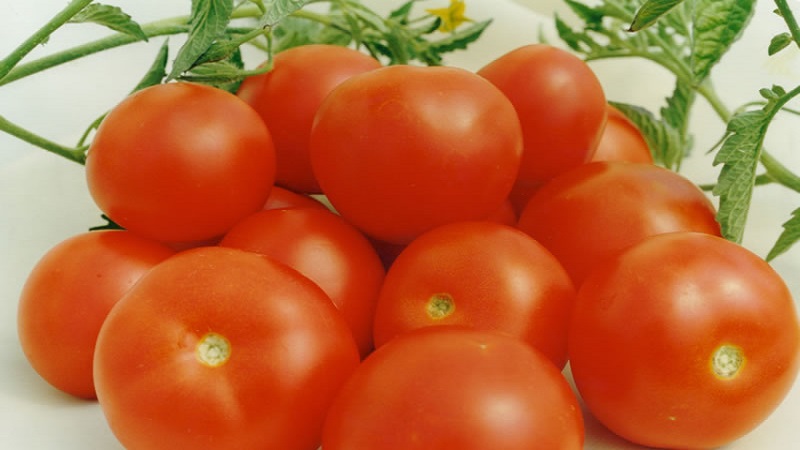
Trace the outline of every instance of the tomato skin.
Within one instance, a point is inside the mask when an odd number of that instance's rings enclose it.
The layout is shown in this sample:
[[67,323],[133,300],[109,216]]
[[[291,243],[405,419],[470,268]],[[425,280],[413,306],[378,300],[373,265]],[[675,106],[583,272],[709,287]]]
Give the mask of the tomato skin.
[[648,236],[675,231],[698,231],[716,235],[721,233],[714,206],[705,194],[688,179],[672,171],[650,164],[604,161],[588,163],[565,173],[540,188],[529,200],[521,214],[518,227],[535,238],[555,255],[570,275],[577,288],[591,268],[607,258]]
[[[261,255],[230,248],[210,247],[188,250],[161,263],[139,281],[114,307],[100,330],[95,355],[95,376],[99,403],[114,434],[127,449],[180,449],[269,448],[293,450],[317,450],[324,414],[338,389],[359,363],[358,352],[348,328],[326,295],[312,282],[289,267]],[[200,355],[211,361],[214,351],[204,351],[200,343],[229,342],[229,356],[218,365],[201,362]],[[216,355],[225,355],[226,346],[208,345],[219,350]],[[217,338],[206,342],[207,335]]]
[[607,121],[597,148],[591,160],[596,161],[623,161],[654,164],[654,160],[650,148],[641,132],[632,121],[625,116],[620,110],[609,104],[607,108]]
[[[794,303],[784,282],[766,262],[743,247],[718,237],[701,233],[677,232],[647,238],[592,272],[580,289],[571,328],[569,347],[573,377],[589,411],[614,432],[640,445],[662,448],[716,448],[746,434],[766,418],[788,392],[797,375],[800,350],[800,330]],[[713,369],[713,354],[723,345],[741,349],[744,362],[738,372],[730,371],[730,376],[716,375]]]
[[582,448],[584,439],[583,417],[576,398],[563,376],[545,357],[523,342],[503,334],[448,326],[418,329],[398,337],[371,354],[355,372],[339,393],[327,416],[323,432],[323,449],[328,450],[372,449],[391,450],[483,450],[493,448],[508,450],[539,448],[557,450],[577,450]]
[[253,214],[233,227],[220,242],[220,246],[237,248],[267,255],[295,269],[319,285],[337,307],[347,322],[358,345],[362,358],[373,349],[372,325],[376,301],[385,276],[383,263],[369,241],[356,229],[339,216],[327,210],[303,208],[263,211]]
[[425,233],[409,244],[392,264],[381,290],[375,315],[375,344],[380,346],[401,333],[427,326],[460,325],[507,333],[526,342],[543,353],[560,369],[566,362],[566,335],[575,294],[571,280],[559,263],[543,246],[521,231],[508,226],[491,222],[459,222],[438,227]]
[[490,81],[506,95],[514,106],[522,126],[524,149],[519,175],[514,187],[515,191],[530,192],[558,174],[589,161],[599,142],[606,118],[606,98],[600,81],[589,66],[575,55],[565,50],[545,44],[533,44],[522,46],[502,55],[476,72]]
[[272,71],[245,79],[236,94],[249,104],[259,113],[271,132],[275,146],[277,163],[276,184],[304,193],[321,193],[320,188],[312,171],[308,153],[308,141],[315,114],[323,100],[333,88],[351,76],[381,67],[381,63],[367,54],[343,46],[320,44],[309,44],[288,49],[274,55]]
[[266,202],[263,207],[264,210],[295,208],[314,208],[327,210],[327,207],[319,200],[311,196],[295,192],[279,186],[273,186]]
[[192,83],[169,83],[150,87],[137,92],[126,98],[109,113],[97,131],[87,156],[86,175],[90,194],[101,210],[122,227],[151,238],[167,242],[202,241],[220,236],[239,220],[263,207],[274,181],[275,165],[274,149],[269,132],[256,112],[236,96],[220,89]]
[[126,293],[137,280],[154,266],[172,255],[173,251],[165,245],[122,230],[109,230],[78,234],[59,243],[48,251],[32,269],[21,291],[17,315],[17,330],[21,346],[28,361],[41,377],[57,389],[79,398],[92,399],[96,397],[92,373],[92,362],[96,339],[102,324],[112,306]]
[[351,77],[332,91],[318,111],[312,131],[310,148],[312,167],[323,190],[335,209],[350,222],[375,239],[396,244],[405,244],[423,232],[438,225],[463,220],[479,220],[500,209],[510,190],[518,171],[522,147],[521,129],[513,107],[501,92],[484,79],[466,70],[453,67],[418,67],[397,65],[385,67]]

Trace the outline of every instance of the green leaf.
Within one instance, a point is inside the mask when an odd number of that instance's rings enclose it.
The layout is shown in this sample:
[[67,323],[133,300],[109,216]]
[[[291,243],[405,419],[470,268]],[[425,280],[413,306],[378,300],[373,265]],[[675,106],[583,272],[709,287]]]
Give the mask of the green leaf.
[[695,83],[699,83],[708,76],[713,66],[718,63],[734,42],[739,39],[754,13],[756,0],[697,0],[694,9],[692,40],[692,48],[690,62],[694,77]]
[[758,163],[764,140],[771,116],[763,109],[738,113],[729,121],[727,130],[728,134],[713,162],[714,166],[722,164],[717,183],[712,192],[720,198],[717,216],[724,238],[741,244],[752,197],[752,193],[755,182]]
[[290,15],[296,11],[302,8],[313,0],[267,0],[262,3],[266,10],[266,11],[259,20],[259,27],[272,27],[276,25],[284,18]]
[[630,119],[642,133],[650,149],[656,163],[672,169],[675,164],[680,162],[680,156],[683,152],[683,146],[680,134],[677,130],[664,120],[660,120],[650,111],[642,107],[616,102],[608,102],[618,109]]
[[126,13],[120,8],[115,6],[93,3],[83,9],[69,20],[69,23],[84,23],[89,22],[99,24],[118,32],[130,35],[136,38],[145,41],[149,39],[138,23],[132,20],[131,16]]
[[682,0],[647,0],[638,10],[629,28],[629,31],[639,31],[647,28],[651,26],[674,7],[684,1]]
[[463,26],[457,28],[454,32],[448,33],[445,37],[432,42],[431,45],[438,53],[443,53],[466,49],[468,45],[476,41],[488,27],[492,23],[491,19],[478,22],[465,27]]
[[800,207],[792,212],[792,216],[788,221],[783,224],[783,231],[772,248],[769,252],[766,258],[767,261],[771,261],[786,251],[800,240]]
[[791,34],[787,32],[784,32],[773,37],[769,45],[768,50],[768,55],[771,56],[779,52],[790,45],[793,41]]
[[605,15],[603,11],[586,5],[573,0],[564,0],[565,4],[590,28],[595,28],[600,26]]
[[132,92],[138,91],[147,87],[159,84],[167,77],[166,68],[168,61],[169,48],[168,41],[165,41],[160,48],[154,61],[143,77],[135,87]]
[[230,21],[233,8],[233,0],[192,0],[192,12],[187,40],[178,52],[168,79],[173,79],[192,68],[197,63],[198,59],[205,54],[215,41],[223,35]]

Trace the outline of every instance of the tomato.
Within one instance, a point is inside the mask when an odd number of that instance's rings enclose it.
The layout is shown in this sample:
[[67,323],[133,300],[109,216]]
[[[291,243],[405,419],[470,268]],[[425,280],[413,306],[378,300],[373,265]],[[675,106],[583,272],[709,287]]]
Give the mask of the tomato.
[[293,190],[305,193],[320,193],[320,189],[312,171],[308,151],[308,142],[314,117],[322,101],[334,87],[353,75],[381,67],[380,62],[366,54],[350,48],[335,45],[311,44],[291,48],[275,55],[270,72],[245,79],[240,86],[237,95],[257,110],[272,133],[277,158],[276,183]]
[[89,399],[95,398],[92,362],[96,339],[102,324],[112,306],[126,293],[137,280],[154,266],[173,254],[172,250],[163,244],[120,230],[82,233],[66,239],[49,250],[32,269],[21,291],[17,314],[18,334],[21,346],[27,359],[36,372],[55,388],[74,396]]
[[693,232],[675,232],[651,237],[632,247],[593,271],[580,288],[570,331],[569,351],[573,376],[577,387],[592,414],[615,433],[640,445],[661,448],[716,448],[746,434],[766,418],[788,392],[797,375],[800,351],[800,329],[794,303],[786,284],[768,264],[745,248],[716,236]]
[[298,193],[279,186],[274,186],[270,192],[269,196],[263,208],[264,210],[294,208],[309,208],[328,209],[323,203],[314,197],[307,195]]
[[541,354],[521,341],[503,334],[456,327],[428,327],[400,336],[372,353],[355,372],[339,393],[325,421],[322,444],[325,450],[375,449],[388,450],[453,450],[519,449],[578,450],[582,448],[584,437],[583,417],[575,395],[561,373]]
[[96,347],[94,371],[99,403],[113,433],[126,448],[167,449],[260,449],[313,450],[318,448],[324,415],[337,391],[359,363],[359,354],[348,328],[331,301],[318,286],[286,265],[255,253],[220,247],[189,249],[152,268],[112,309],[100,331]]
[[653,164],[654,160],[650,149],[639,128],[618,109],[609,104],[607,108],[607,122],[596,150],[592,158],[593,161],[624,161]]
[[535,192],[521,214],[518,227],[535,238],[554,254],[570,275],[577,288],[588,272],[606,258],[651,235],[674,231],[698,231],[720,236],[720,228],[715,218],[715,208],[706,195],[692,182],[679,174],[651,164],[616,162],[592,162],[571,170],[552,180]]
[[373,348],[372,325],[376,301],[385,276],[384,266],[376,251],[368,240],[356,229],[339,216],[326,210],[305,208],[263,211],[253,214],[232,228],[220,242],[221,246],[238,248],[267,255],[297,270],[320,286],[338,308],[347,322],[359,347],[362,356],[366,356]]
[[428,229],[450,222],[482,219],[500,208],[507,197],[518,171],[522,148],[522,137],[519,123],[512,105],[499,90],[484,79],[466,70],[452,67],[419,67],[398,65],[381,68],[351,77],[332,91],[318,111],[311,134],[310,155],[313,170],[322,189],[335,209],[350,222],[373,238],[395,244],[404,244]]
[[502,55],[479,70],[478,74],[492,82],[508,97],[515,108],[522,126],[524,149],[519,175],[514,187],[515,196],[526,196],[549,179],[567,170],[578,166],[590,160],[601,137],[606,117],[606,99],[601,83],[591,68],[577,56],[565,50],[545,44],[533,44],[522,46]]
[[187,83],[168,83],[147,88],[129,96],[111,111],[98,129],[87,156],[86,175],[90,194],[101,210],[124,228],[155,239],[170,242],[202,241],[222,235],[234,224],[246,216],[262,208],[274,183],[275,157],[270,134],[260,117],[252,108],[232,94],[209,86]]
[[539,350],[560,368],[565,365],[567,328],[575,294],[571,280],[559,263],[545,248],[528,235],[512,227],[488,222],[462,222],[444,225],[424,233],[405,248],[391,266],[381,290],[375,315],[375,346],[382,345],[397,335],[416,328],[435,325],[462,325],[507,333],[528,343]]

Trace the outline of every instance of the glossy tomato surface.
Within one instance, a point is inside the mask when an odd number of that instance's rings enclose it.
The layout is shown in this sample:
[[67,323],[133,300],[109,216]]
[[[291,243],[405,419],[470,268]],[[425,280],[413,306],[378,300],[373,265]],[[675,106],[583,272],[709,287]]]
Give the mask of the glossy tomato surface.
[[559,262],[540,244],[520,230],[493,222],[459,222],[438,227],[423,234],[405,248],[391,266],[381,291],[375,316],[375,340],[378,347],[396,336],[414,329],[434,325],[461,325],[506,333],[525,341],[542,352],[560,369],[566,362],[566,335],[575,294],[571,280]]
[[522,46],[502,55],[479,70],[478,74],[492,82],[510,99],[520,119],[524,140],[524,150],[519,175],[514,188],[517,194],[521,192],[528,193],[555,176],[590,160],[600,139],[606,117],[606,97],[599,80],[591,68],[582,60],[568,51],[546,44],[534,44]]
[[581,450],[584,439],[583,417],[575,395],[559,370],[545,357],[523,342],[504,334],[457,327],[428,327],[405,334],[379,348],[366,359],[341,390],[326,419],[323,434],[323,450],[377,449],[386,450],[480,450],[493,449],[516,450],[544,449],[553,450]]
[[605,259],[648,236],[675,231],[698,231],[716,235],[721,234],[714,206],[707,196],[692,182],[679,174],[651,164],[601,161],[586,164],[562,174],[539,189],[526,205],[517,226],[532,236],[556,256],[578,287],[588,272]]
[[17,330],[21,345],[27,359],[40,376],[57,389],[78,397],[91,399],[96,397],[93,376],[93,356],[97,336],[102,324],[111,308],[141,277],[157,264],[174,254],[173,250],[163,244],[120,230],[106,230],[79,234],[62,241],[47,252],[32,269],[21,291],[17,313]]
[[651,151],[643,135],[637,126],[618,109],[609,104],[607,108],[607,121],[598,145],[591,161],[624,161],[640,163],[653,163],[654,161]]
[[522,135],[515,111],[508,99],[488,81],[466,70],[453,67],[419,67],[398,65],[386,67],[351,77],[332,91],[318,111],[312,131],[310,148],[312,167],[323,191],[337,211],[349,221],[375,239],[404,245],[423,232],[436,226],[454,221],[483,219],[501,208],[516,178],[522,151]]
[[122,227],[157,240],[172,242],[204,241],[222,235],[235,223],[264,205],[274,181],[275,157],[272,141],[268,130],[259,116],[251,107],[234,95],[220,89],[198,84],[178,82],[153,86],[132,94],[113,109],[101,124],[92,142],[86,161],[86,176],[90,194],[101,210]]
[[317,450],[322,424],[333,396],[359,363],[358,351],[348,327],[324,292],[315,284],[286,265],[254,253],[222,247],[205,247],[186,251],[163,262],[146,275],[115,305],[102,327],[97,342],[94,371],[99,402],[110,427],[123,446],[132,449],[255,449]]
[[366,356],[373,348],[373,318],[378,295],[385,276],[384,266],[377,252],[365,236],[339,216],[327,210],[316,208],[296,208],[279,210],[261,211],[246,218],[231,229],[220,242],[221,246],[232,247],[267,255],[297,270],[321,287],[337,307],[347,322],[359,347],[362,356]]
[[800,347],[800,331],[795,304],[784,282],[768,264],[745,248],[716,236],[701,233],[679,232],[651,237],[636,245],[592,272],[580,288],[570,332],[569,351],[573,378],[589,410],[613,432],[643,446],[662,448],[716,448],[737,439],[757,426],[775,409],[789,390],[797,376]]
[[309,138],[315,114],[323,100],[334,87],[353,75],[381,67],[381,63],[367,54],[354,49],[337,45],[311,44],[294,47],[277,53],[272,60],[273,67],[269,72],[245,79],[236,94],[253,107],[260,115],[271,132],[276,152],[276,184],[302,193],[319,193],[320,189],[312,171],[309,156]]

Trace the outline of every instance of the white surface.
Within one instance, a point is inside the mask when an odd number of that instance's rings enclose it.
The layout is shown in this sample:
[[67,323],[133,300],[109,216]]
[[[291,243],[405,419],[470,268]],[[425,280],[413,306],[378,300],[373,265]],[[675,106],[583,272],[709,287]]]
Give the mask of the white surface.
[[[109,431],[97,404],[73,399],[54,390],[33,372],[20,351],[16,333],[16,300],[27,273],[43,253],[58,242],[99,222],[99,213],[88,196],[81,167],[0,133],[0,406],[0,449],[67,450],[93,448],[113,450],[121,448]],[[0,115],[67,145],[75,141],[85,125],[114,104],[136,83],[154,56],[162,39],[155,39],[149,44],[139,44],[104,53],[0,88]],[[744,41],[736,45],[715,82],[731,108],[753,98],[758,88],[777,82],[790,86],[800,73],[796,50],[786,55],[777,63],[767,63],[764,50],[771,36],[780,29],[780,23],[770,14],[771,2],[761,2],[758,15]],[[517,0],[541,15],[507,0],[468,0],[468,15],[476,19],[490,16],[496,19],[485,36],[466,53],[456,54],[447,61],[475,70],[507,50],[536,40],[540,26],[551,28],[551,13],[566,11],[559,0]],[[613,61],[594,65],[610,99],[657,107],[670,88],[670,78],[652,66],[632,67],[629,61]],[[745,245],[763,256],[782,229],[780,225],[800,203],[800,197],[782,188],[758,188]],[[799,447],[800,388],[798,384],[776,413],[751,434],[725,448],[739,450],[787,450]],[[33,30],[67,3],[63,0],[28,0],[6,4],[0,17],[0,56],[6,55]],[[696,156],[687,162],[684,173],[699,183],[715,179],[716,171],[701,152],[717,139],[723,128],[702,104],[693,129],[698,132]],[[186,1],[141,0],[103,2],[120,5],[141,23],[188,12],[189,5]],[[103,28],[91,25],[70,25],[67,30],[59,31],[47,45],[35,51],[39,56],[107,34]],[[796,171],[800,171],[800,152],[794,151],[800,134],[783,125],[767,142],[774,155]],[[800,298],[800,247],[777,259],[774,265],[790,286],[796,298]],[[587,417],[588,439],[586,449],[638,449],[615,438]],[[424,5],[438,6],[446,4],[446,0],[435,0]],[[381,1],[382,6],[398,3]]]

